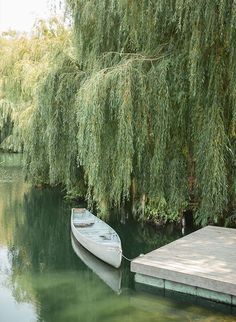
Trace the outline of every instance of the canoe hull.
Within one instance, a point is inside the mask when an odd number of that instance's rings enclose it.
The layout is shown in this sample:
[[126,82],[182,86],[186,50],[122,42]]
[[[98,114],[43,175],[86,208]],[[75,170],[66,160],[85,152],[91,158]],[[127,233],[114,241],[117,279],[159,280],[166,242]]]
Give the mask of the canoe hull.
[[[113,242],[99,243],[99,241],[95,240],[92,238],[90,238],[92,231],[93,233],[93,228],[91,228],[91,232],[90,235],[84,234],[84,232],[83,228],[79,229],[74,225],[73,216],[74,213],[72,208],[71,223],[71,229],[73,234],[75,238],[80,244],[94,255],[105,262],[116,268],[120,267],[122,259],[122,254],[121,243],[119,242]],[[112,228],[105,223],[98,219],[94,216],[99,222],[99,224],[104,223],[104,228],[108,226],[111,230]],[[95,229],[94,231],[94,235],[96,233]]]

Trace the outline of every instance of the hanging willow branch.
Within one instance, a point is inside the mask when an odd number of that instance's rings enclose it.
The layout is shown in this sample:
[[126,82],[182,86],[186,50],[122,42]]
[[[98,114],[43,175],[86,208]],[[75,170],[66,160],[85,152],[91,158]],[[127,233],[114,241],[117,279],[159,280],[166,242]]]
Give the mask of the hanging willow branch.
[[[62,54],[57,57],[57,62],[55,65],[42,80],[38,89],[38,99],[29,131],[29,136],[26,142],[28,176],[34,179],[35,183],[43,183],[47,182],[54,185],[62,183],[65,184],[68,190],[73,189],[81,178],[76,177],[82,172],[77,169],[76,161],[77,155],[77,148],[76,139],[77,127],[76,118],[73,101],[80,83],[82,73],[80,73],[78,66],[72,59]],[[40,136],[41,140],[37,140]]]
[[235,86],[236,66],[235,55],[236,8],[235,1],[185,1],[181,0],[171,1],[156,0],[130,1],[79,1],[68,0],[74,19],[75,43],[79,61],[85,72],[85,80],[77,94],[76,105],[79,126],[78,135],[79,159],[84,168],[93,197],[100,204],[120,204],[124,199],[129,198],[131,185],[135,185],[135,192],[148,202],[146,216],[161,216],[170,220],[178,217],[188,204],[198,204],[197,221],[201,223],[216,222],[227,215],[227,211],[234,203],[233,185],[235,169],[232,171],[234,154],[236,93]]
[[[11,105],[11,112],[9,115],[9,128],[6,137],[0,141],[1,147],[7,150],[22,151],[28,134],[29,121],[34,109],[36,103],[37,89],[39,83],[44,74],[52,63],[52,59],[57,53],[69,48],[69,32],[57,19],[53,18],[48,21],[39,21],[36,25],[31,37],[13,32],[9,32],[3,33],[0,37],[0,53],[1,57],[0,66],[0,99],[3,98],[8,105]],[[6,114],[7,110],[5,106],[0,109]]]
[[[34,181],[65,185],[70,190],[78,191],[78,182],[85,180],[88,187],[87,195],[104,213],[109,207],[121,205],[131,197],[137,204],[137,215],[144,220],[177,221],[186,209],[196,210],[195,217],[197,222],[204,225],[210,222],[224,222],[227,217],[234,218],[236,199],[235,178],[236,88],[235,84],[236,74],[236,4],[234,0],[207,1],[181,0],[109,0],[67,0],[73,18],[75,58],[71,49],[67,50],[56,41],[53,52],[59,53],[53,64],[49,64],[41,77],[29,89],[24,78],[16,75],[27,75],[27,79],[37,79],[30,72],[31,61],[16,64],[11,71],[15,77],[4,80],[6,97],[13,102],[10,93],[28,103],[34,98],[34,112],[26,141],[28,174]],[[68,44],[62,36],[61,43]]]

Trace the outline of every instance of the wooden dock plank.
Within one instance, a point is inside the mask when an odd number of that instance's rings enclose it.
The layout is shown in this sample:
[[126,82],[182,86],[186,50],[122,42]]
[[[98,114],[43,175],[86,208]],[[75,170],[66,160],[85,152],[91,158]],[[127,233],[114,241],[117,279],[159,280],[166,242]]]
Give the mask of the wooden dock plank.
[[143,275],[179,283],[226,294],[236,296],[236,229],[208,226],[193,233],[140,257],[133,260],[131,264],[131,271]]

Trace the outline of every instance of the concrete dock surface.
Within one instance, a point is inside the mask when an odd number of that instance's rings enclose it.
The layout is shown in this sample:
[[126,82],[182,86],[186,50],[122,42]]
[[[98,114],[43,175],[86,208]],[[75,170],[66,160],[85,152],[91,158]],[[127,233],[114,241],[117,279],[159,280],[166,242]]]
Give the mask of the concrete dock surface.
[[236,229],[211,226],[207,226],[145,255],[138,257],[131,262],[131,271],[135,273],[135,282],[156,287],[193,295],[232,305],[236,305]]

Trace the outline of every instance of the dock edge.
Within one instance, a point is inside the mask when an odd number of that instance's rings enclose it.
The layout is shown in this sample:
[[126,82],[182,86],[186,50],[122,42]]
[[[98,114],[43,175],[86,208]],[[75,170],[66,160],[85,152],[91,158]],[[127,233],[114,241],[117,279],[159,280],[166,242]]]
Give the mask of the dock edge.
[[141,274],[136,272],[135,277],[135,283],[143,284],[143,285],[155,287],[156,288],[175,292],[194,296],[209,300],[216,302],[227,304],[232,306],[236,306],[236,296],[219,292],[214,291],[202,288],[181,283],[150,276]]

